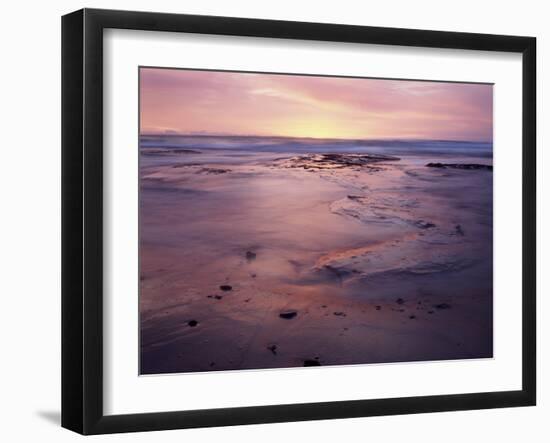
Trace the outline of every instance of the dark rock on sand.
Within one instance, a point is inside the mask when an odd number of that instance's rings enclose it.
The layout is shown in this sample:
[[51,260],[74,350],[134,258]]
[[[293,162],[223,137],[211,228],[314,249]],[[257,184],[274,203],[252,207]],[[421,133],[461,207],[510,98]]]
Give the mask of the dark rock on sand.
[[396,161],[400,160],[398,157],[374,154],[352,154],[330,153],[324,154],[310,154],[291,158],[285,166],[292,168],[315,169],[319,170],[323,169],[327,169],[368,166],[372,163],[387,161]]
[[437,226],[433,223],[424,221],[424,220],[413,221],[413,225],[421,229],[427,229],[432,228]]
[[220,290],[225,291],[230,291],[232,290],[232,286],[230,285],[222,285],[218,288],[220,288]]
[[190,320],[189,322],[188,320],[188,324],[190,327],[194,327],[198,325],[198,321],[194,320]]
[[455,234],[457,235],[464,236],[465,234],[461,226],[462,225],[456,225],[455,228]]
[[334,314],[332,315],[339,316],[345,317],[347,315],[343,312],[341,311],[337,311],[332,313]]
[[206,168],[201,168],[201,169],[197,171],[197,173],[216,174],[224,174],[232,171],[229,169],[216,168],[212,168],[204,167]]
[[442,303],[434,305],[434,308],[441,310],[450,309],[451,307],[451,305],[447,303]]
[[396,303],[400,305],[404,304],[405,301],[403,300],[405,299],[399,298],[396,301]]
[[297,311],[295,310],[286,310],[279,313],[279,317],[285,319],[292,319],[296,317],[297,315]]
[[378,311],[382,310],[381,309],[381,307],[382,306],[379,305],[375,306],[375,309]]
[[471,164],[456,164],[434,163],[428,163],[425,167],[440,168],[444,169],[449,168],[455,169],[472,170],[484,170],[493,171],[493,165]]
[[306,359],[305,361],[304,359],[303,366],[306,367],[321,366],[320,362],[314,359]]
[[411,315],[410,314],[409,319],[416,319],[416,316],[415,315]]
[[267,349],[271,351],[273,355],[276,355],[277,353],[277,346],[276,344],[272,344],[272,345],[267,346]]
[[224,297],[220,295],[219,295],[215,295],[214,298],[218,300],[220,300]]
[[252,261],[252,260],[256,259],[257,254],[251,251],[247,251],[246,254],[246,258],[248,261]]

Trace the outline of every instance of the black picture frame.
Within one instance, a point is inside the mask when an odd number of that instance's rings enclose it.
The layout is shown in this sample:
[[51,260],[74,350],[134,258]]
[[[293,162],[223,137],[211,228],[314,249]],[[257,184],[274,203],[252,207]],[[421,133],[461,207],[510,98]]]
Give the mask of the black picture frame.
[[[527,37],[416,30],[207,16],[83,9],[64,16],[62,20],[62,426],[82,434],[95,434],[340,418],[536,405],[536,117],[536,38]],[[103,31],[108,28],[307,40],[509,52],[522,54],[523,77],[522,118],[523,189],[522,326],[522,390],[476,393],[265,406],[118,415],[103,415],[103,301],[102,297],[103,241],[103,147]]]

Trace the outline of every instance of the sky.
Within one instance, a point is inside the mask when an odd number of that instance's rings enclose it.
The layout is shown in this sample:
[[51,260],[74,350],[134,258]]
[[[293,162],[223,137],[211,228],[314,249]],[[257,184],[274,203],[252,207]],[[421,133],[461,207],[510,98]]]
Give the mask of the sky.
[[185,134],[253,135],[353,139],[409,139],[493,141],[493,85],[416,81],[245,73],[149,68],[140,68],[140,130],[142,134],[178,133]]

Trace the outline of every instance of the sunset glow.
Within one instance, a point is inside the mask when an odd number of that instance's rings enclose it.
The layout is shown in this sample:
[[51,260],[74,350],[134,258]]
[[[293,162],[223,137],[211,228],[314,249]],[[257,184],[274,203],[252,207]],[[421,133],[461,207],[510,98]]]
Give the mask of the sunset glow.
[[254,135],[354,139],[378,139],[382,138],[492,141],[492,85],[453,83],[262,74],[146,68],[140,68],[140,124],[142,134],[160,134],[167,133],[190,134]]

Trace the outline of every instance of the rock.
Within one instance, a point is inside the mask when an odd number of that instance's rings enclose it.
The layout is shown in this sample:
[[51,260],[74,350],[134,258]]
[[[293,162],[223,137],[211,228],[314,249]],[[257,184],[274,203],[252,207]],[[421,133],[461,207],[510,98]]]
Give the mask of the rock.
[[484,170],[493,171],[493,165],[473,164],[456,164],[434,163],[428,163],[425,167],[440,168],[444,169],[449,168],[467,170]]
[[433,223],[424,221],[425,220],[419,220],[414,222],[413,221],[413,225],[421,229],[427,229],[432,228],[437,226]]
[[330,153],[324,154],[310,154],[294,157],[283,161],[282,166],[290,168],[302,168],[308,170],[332,170],[337,168],[354,167],[366,167],[370,169],[377,170],[370,165],[374,163],[392,161],[399,161],[400,159],[393,156],[374,154],[352,154]]
[[345,317],[347,315],[343,312],[341,311],[337,311],[332,313],[334,314],[332,315],[339,316]]
[[306,359],[305,361],[304,359],[303,366],[306,367],[321,366],[320,362],[318,360],[312,359]]
[[455,228],[455,234],[460,236],[464,236],[465,234],[461,226],[462,225],[456,225]]
[[220,288],[220,290],[225,291],[230,291],[232,290],[232,286],[230,285],[222,285],[218,288]]
[[194,320],[190,320],[189,322],[188,320],[188,324],[190,327],[194,327],[198,325],[198,321]]
[[379,305],[375,306],[375,309],[378,311],[382,310],[381,309],[381,307],[382,306]]
[[214,298],[218,300],[220,300],[224,297],[220,295],[219,295],[215,295]]
[[432,314],[435,312],[432,310],[427,311],[428,314]]
[[295,310],[286,310],[279,313],[279,317],[285,319],[292,319],[296,317],[297,315],[297,311]]
[[267,349],[271,351],[273,355],[276,355],[277,353],[277,346],[276,344],[272,344],[268,346],[267,345]]
[[411,315],[410,314],[409,319],[416,319],[416,316],[415,315]]
[[405,301],[403,300],[405,299],[399,298],[397,300],[396,298],[396,303],[400,305],[404,304]]
[[246,254],[246,258],[248,261],[252,261],[252,260],[256,259],[256,253],[255,253],[251,251],[247,251]]
[[223,174],[232,171],[229,169],[213,168],[209,168],[205,167],[206,168],[201,168],[201,169],[197,171],[197,173],[216,174]]
[[439,303],[441,304],[436,304],[432,306],[435,308],[441,310],[450,309],[451,307],[451,305],[447,303]]

